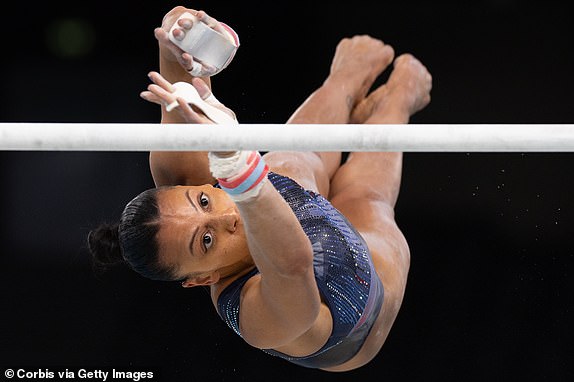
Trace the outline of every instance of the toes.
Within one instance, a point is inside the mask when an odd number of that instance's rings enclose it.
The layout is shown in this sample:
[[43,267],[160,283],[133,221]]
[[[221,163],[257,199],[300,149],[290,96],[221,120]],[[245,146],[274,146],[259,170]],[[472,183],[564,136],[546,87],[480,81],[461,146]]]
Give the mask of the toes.
[[408,53],[404,53],[396,58],[394,62],[394,66],[396,66],[405,65],[410,63],[415,60],[416,60],[413,55]]
[[395,53],[393,47],[390,45],[384,45],[383,49],[382,50],[382,55],[384,56],[384,60],[387,64],[388,65],[393,61]]

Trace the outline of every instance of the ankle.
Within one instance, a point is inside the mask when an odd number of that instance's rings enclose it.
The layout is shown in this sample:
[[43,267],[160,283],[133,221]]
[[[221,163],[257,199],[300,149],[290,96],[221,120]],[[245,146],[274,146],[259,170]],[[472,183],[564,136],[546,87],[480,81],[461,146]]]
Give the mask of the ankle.
[[356,85],[356,81],[352,81],[346,76],[337,74],[339,75],[330,75],[324,82],[319,91],[328,92],[326,93],[334,92],[345,98],[349,111],[350,112],[362,99],[361,92],[361,88]]
[[367,124],[407,124],[410,118],[410,114],[408,110],[404,105],[405,104],[392,99],[388,99],[375,106],[371,115],[365,122]]

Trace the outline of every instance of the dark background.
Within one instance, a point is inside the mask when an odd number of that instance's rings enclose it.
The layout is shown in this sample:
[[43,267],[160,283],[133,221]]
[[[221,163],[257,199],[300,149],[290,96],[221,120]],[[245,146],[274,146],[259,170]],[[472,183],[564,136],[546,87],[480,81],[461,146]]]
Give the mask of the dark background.
[[[403,307],[381,353],[369,365],[350,373],[332,374],[296,367],[247,346],[218,319],[204,290],[185,290],[177,285],[149,281],[122,267],[103,274],[94,274],[84,240],[89,230],[100,223],[117,219],[127,200],[153,185],[145,153],[77,152],[0,152],[0,368],[42,369],[81,368],[155,371],[162,381],[230,381],[315,379],[320,380],[573,380],[573,362],[574,204],[572,197],[574,155],[567,153],[405,153],[403,187],[395,215],[410,244],[413,263]],[[397,53],[411,52],[426,65],[433,76],[432,104],[413,118],[412,123],[574,123],[574,28],[567,2],[526,3],[518,0],[476,0],[471,3],[392,1],[329,3],[285,1],[200,1],[180,4],[207,11],[236,28],[243,43],[231,67],[213,79],[217,97],[237,112],[242,123],[282,123],[326,77],[336,44],[341,38],[366,32],[393,45]],[[157,68],[157,46],[152,32],[166,12],[179,3],[164,1],[128,3],[101,1],[71,4],[16,2],[3,16],[0,100],[0,122],[159,122],[159,110],[137,96],[148,85],[147,72]]]

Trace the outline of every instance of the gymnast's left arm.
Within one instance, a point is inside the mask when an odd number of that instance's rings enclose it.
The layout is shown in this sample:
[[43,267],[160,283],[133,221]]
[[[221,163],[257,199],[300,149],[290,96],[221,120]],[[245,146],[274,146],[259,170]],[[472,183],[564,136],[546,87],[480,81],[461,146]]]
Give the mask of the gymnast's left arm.
[[[215,184],[215,180],[209,170],[209,162],[207,158],[207,152],[165,152],[155,151],[150,153],[150,168],[156,186],[171,185],[194,185]],[[166,109],[165,113],[173,116],[168,119],[162,118],[162,123],[214,124],[215,123],[200,111],[196,111],[182,98],[174,95],[175,87],[165,78],[157,72],[150,72],[149,76],[153,83],[148,86],[148,90],[141,93],[141,97],[147,101],[161,105],[164,111],[167,105],[177,102],[177,107],[169,112]],[[201,99],[210,104],[215,108],[235,119],[235,113],[214,98],[210,88],[202,79],[194,78],[191,83]]]
[[[206,152],[170,152],[152,151],[149,157],[150,170],[156,186],[173,185],[199,185],[213,183],[214,179],[209,172]],[[169,39],[169,34],[172,27],[181,15],[187,12],[197,15],[197,11],[180,6],[172,8],[163,18],[162,25],[154,30],[154,34],[158,42],[159,50],[159,64],[160,72],[167,82],[173,83],[181,81],[190,82],[195,78],[188,72],[193,65],[193,59],[190,55],[186,54]],[[175,112],[167,112],[165,104],[161,103],[161,124],[187,123],[183,116]],[[210,77],[202,77],[201,79],[210,89],[211,85]],[[150,76],[153,82],[153,71]],[[217,23],[214,28],[218,27]]]

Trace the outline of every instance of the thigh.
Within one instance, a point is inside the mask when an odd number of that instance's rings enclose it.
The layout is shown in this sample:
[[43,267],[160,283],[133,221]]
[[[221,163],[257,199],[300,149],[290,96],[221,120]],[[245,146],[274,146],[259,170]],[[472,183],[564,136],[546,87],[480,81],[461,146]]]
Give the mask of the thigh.
[[350,222],[365,240],[369,248],[375,268],[385,288],[385,298],[397,298],[400,304],[405,289],[410,263],[410,250],[405,237],[395,221],[393,208],[386,203],[376,199],[365,196],[358,197],[350,188],[350,193],[340,193],[330,201]]
[[263,156],[271,171],[290,178],[297,182],[304,188],[321,194],[326,196],[329,194],[330,180],[330,176],[329,172],[320,156],[313,152],[269,152]]
[[329,369],[333,371],[344,371],[351,370],[366,364],[377,355],[385,342],[400,309],[404,296],[410,261],[409,249],[406,241],[394,220],[392,208],[379,200],[362,197],[358,198],[353,194],[341,193],[332,199],[332,203],[354,226],[364,238],[369,248],[374,266],[384,288],[384,301],[376,321],[373,326],[359,353],[352,359],[342,365]]
[[339,169],[333,178],[330,196],[330,200],[334,207],[341,211],[365,239],[370,250],[374,265],[385,289],[385,298],[391,300],[395,308],[388,310],[397,313],[403,297],[410,265],[410,253],[407,241],[396,223],[394,213],[394,206],[398,196],[402,167],[402,155],[398,153],[352,153],[346,164]]
[[394,208],[399,192],[402,167],[402,155],[398,153],[352,153],[346,164],[342,166],[333,177],[330,192],[330,200],[334,207],[343,213],[366,240],[372,255],[373,260],[385,287],[389,286],[398,290],[404,289],[410,261],[408,245],[394,218]]

